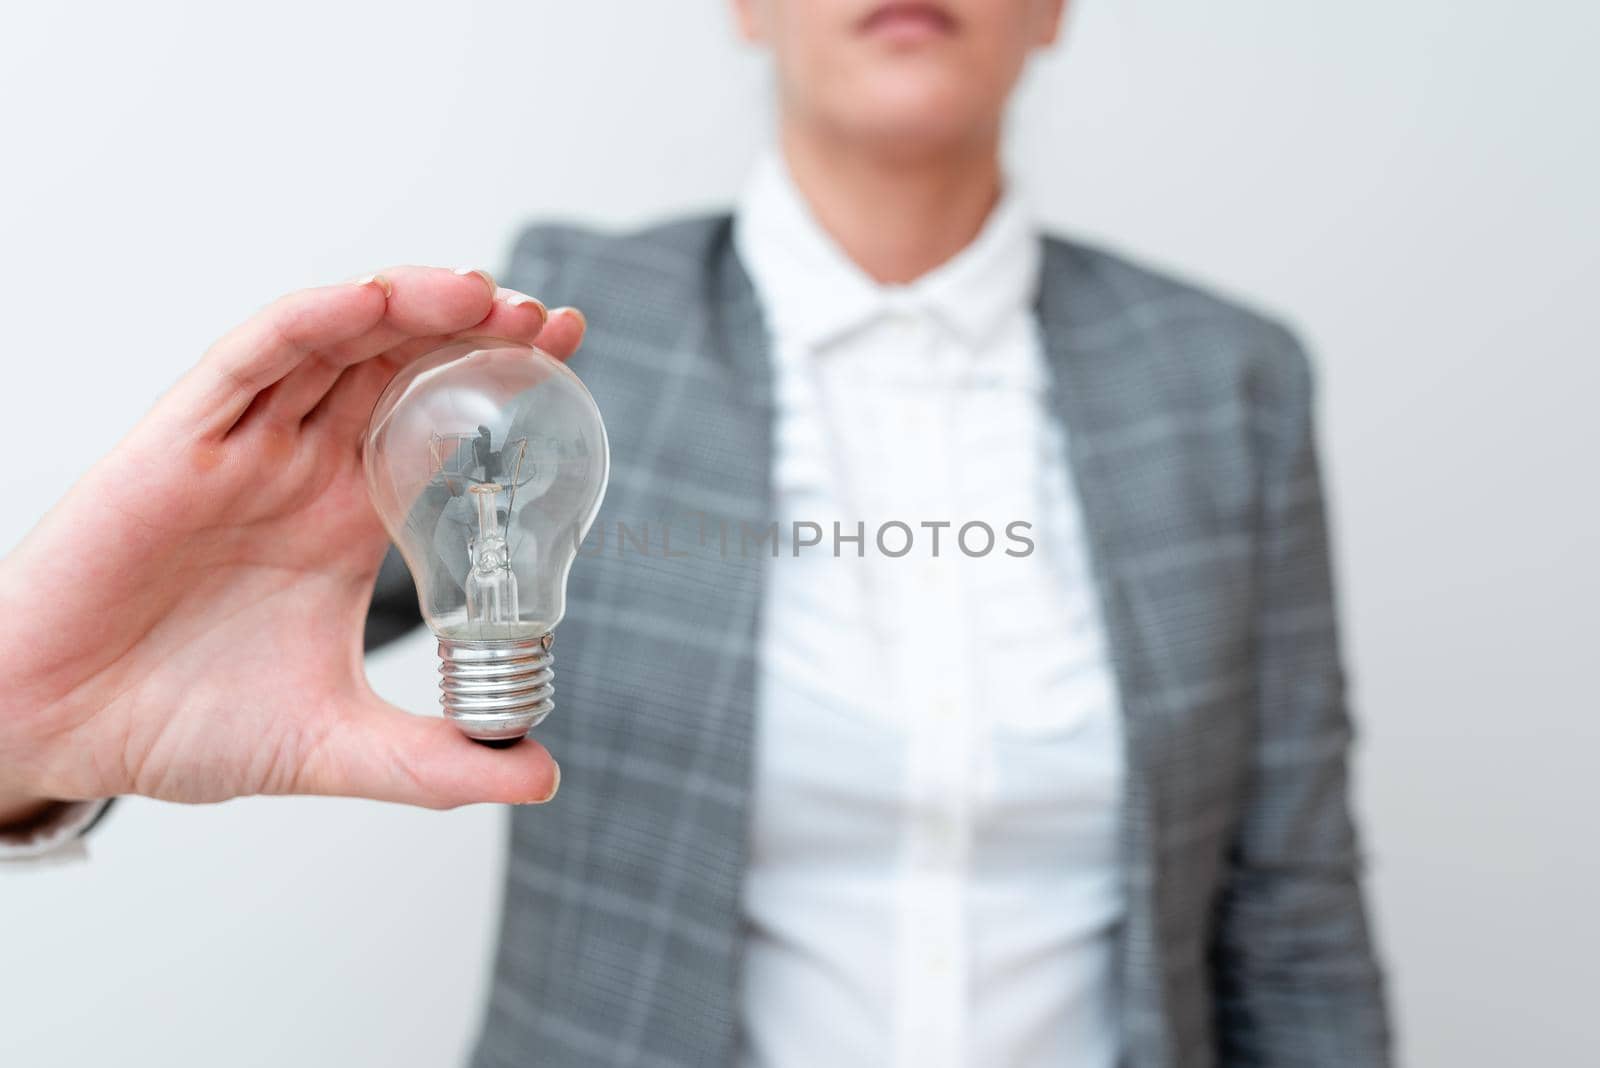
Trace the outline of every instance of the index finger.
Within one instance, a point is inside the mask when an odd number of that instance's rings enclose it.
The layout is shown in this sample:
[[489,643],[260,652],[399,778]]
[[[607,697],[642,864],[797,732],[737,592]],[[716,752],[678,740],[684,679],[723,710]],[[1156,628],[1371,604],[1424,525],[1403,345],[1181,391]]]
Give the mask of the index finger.
[[493,305],[494,281],[484,272],[421,267],[395,267],[350,283],[306,289],[285,296],[241,324],[213,345],[198,365],[180,383],[172,400],[183,417],[204,427],[206,435],[225,435],[255,398],[308,360],[322,360],[337,368],[360,362],[416,337],[446,334],[467,329],[487,318]]

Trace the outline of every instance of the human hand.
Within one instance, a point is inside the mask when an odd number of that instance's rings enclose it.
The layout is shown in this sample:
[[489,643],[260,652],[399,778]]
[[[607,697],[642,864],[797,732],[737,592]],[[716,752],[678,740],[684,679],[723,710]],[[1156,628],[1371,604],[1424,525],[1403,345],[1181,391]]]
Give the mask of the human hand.
[[543,747],[531,740],[505,751],[478,746],[442,719],[411,715],[377,698],[364,678],[362,632],[370,594],[388,539],[366,496],[360,454],[363,433],[377,396],[402,365],[454,337],[488,336],[532,343],[565,360],[582,342],[584,319],[572,308],[550,313],[529,297],[496,287],[484,273],[401,266],[348,284],[308,289],[284,297],[230,332],[50,511],[0,568],[0,826],[47,799],[86,799],[133,793],[182,802],[211,802],[245,794],[341,794],[441,808],[473,802],[534,802],[552,797],[560,772]]

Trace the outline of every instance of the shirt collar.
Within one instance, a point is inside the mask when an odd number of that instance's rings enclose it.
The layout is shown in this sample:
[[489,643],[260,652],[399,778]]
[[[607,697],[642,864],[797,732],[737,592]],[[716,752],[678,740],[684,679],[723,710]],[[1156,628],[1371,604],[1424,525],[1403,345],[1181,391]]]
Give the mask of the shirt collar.
[[927,312],[949,328],[970,352],[979,353],[1009,315],[1031,308],[1036,293],[1042,255],[1039,235],[1014,184],[1009,181],[975,240],[947,262],[906,285],[879,285],[850,260],[815,219],[776,151],[770,151],[757,163],[738,202],[735,217],[735,246],[762,300],[771,330],[781,337],[812,346],[822,346],[885,315],[900,309]]

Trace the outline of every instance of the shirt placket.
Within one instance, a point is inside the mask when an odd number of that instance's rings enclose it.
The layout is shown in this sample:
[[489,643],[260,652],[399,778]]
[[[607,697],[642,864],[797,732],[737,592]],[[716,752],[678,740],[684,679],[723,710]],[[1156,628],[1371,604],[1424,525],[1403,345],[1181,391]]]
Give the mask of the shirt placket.
[[970,960],[966,891],[973,817],[972,745],[974,680],[970,665],[971,638],[953,526],[938,531],[938,549],[934,552],[934,531],[920,525],[925,520],[953,522],[962,455],[951,429],[958,398],[946,365],[958,355],[925,318],[905,316],[892,329],[904,355],[923,364],[908,379],[893,462],[886,469],[900,513],[889,517],[908,524],[915,533],[915,549],[903,559],[880,561],[886,591],[898,609],[891,641],[893,672],[906,727],[905,801],[895,943],[897,983],[895,1063],[906,1068],[953,1068],[966,1062],[970,1004],[967,989]]

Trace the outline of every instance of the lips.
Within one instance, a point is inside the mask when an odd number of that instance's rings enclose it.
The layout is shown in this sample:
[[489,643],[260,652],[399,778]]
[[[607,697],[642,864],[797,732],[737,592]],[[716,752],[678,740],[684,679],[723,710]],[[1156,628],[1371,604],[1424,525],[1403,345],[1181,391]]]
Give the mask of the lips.
[[863,34],[905,41],[910,41],[953,33],[957,27],[956,18],[939,3],[899,1],[880,4],[861,20],[859,28]]

